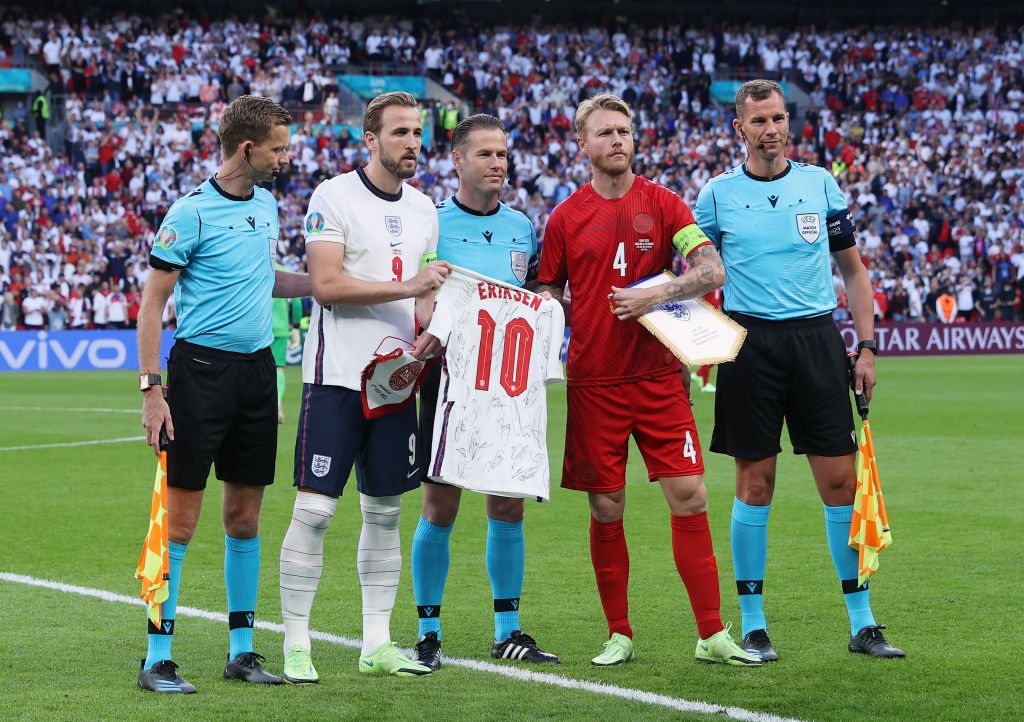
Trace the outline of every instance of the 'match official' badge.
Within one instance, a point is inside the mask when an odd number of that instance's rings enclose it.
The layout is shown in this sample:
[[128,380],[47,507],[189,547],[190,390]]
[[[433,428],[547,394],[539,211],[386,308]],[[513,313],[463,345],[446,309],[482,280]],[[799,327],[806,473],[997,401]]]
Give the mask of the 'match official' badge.
[[797,214],[796,219],[798,231],[801,237],[808,243],[813,243],[819,238],[821,227],[819,214],[811,214]]

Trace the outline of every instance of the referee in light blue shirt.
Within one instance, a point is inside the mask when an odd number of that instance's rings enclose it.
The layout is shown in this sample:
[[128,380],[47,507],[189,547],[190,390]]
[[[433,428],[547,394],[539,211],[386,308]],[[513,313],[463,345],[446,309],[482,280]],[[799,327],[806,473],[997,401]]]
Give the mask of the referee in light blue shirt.
[[[283,679],[264,671],[253,648],[254,611],[260,560],[259,517],[264,488],[273,482],[276,455],[277,419],[275,365],[272,353],[272,295],[289,297],[311,295],[309,276],[274,270],[272,263],[279,230],[277,204],[271,193],[255,184],[274,180],[286,163],[291,116],[283,107],[265,97],[241,96],[227,107],[218,126],[224,159],[216,175],[174,203],[160,226],[150,256],[151,272],[143,292],[138,325],[140,376],[147,441],[159,455],[161,428],[167,432],[167,519],[169,527],[168,599],[162,604],[160,626],[149,623],[148,651],[137,680],[139,688],[160,693],[194,693],[195,687],[178,675],[171,651],[181,570],[185,551],[195,531],[211,464],[224,484],[225,573],[229,626],[229,649],[223,677],[252,683],[281,684]],[[173,289],[179,323],[168,362],[167,401],[162,397],[159,353],[162,311]]]
[[[461,183],[458,192],[438,205],[439,231],[437,258],[510,284],[533,288],[539,266],[537,240],[532,222],[522,213],[501,204],[498,200],[508,171],[507,142],[502,121],[490,115],[476,114],[461,121],[452,133],[452,156]],[[491,653],[494,658],[540,663],[558,663],[558,656],[539,649],[534,639],[519,628],[519,604],[525,569],[523,523],[524,499],[486,495],[487,525],[486,565],[492,588],[494,615],[494,635]],[[413,541],[412,560],[414,590],[419,618],[419,638],[412,658],[436,671],[441,665],[441,610],[449,563],[449,541],[461,499],[461,488],[425,480],[422,512]],[[420,437],[424,445],[422,458],[429,458],[440,375],[439,367],[430,374],[422,386],[420,402]]]
[[700,192],[694,214],[699,225],[718,248],[726,268],[723,309],[749,332],[736,360],[719,367],[712,450],[736,458],[736,495],[732,512],[731,537],[745,648],[760,653],[766,662],[780,659],[769,638],[762,602],[767,548],[767,524],[773,493],[782,426],[785,419],[795,453],[806,454],[824,506],[828,543],[850,619],[849,651],[879,657],[904,657],[904,652],[887,643],[872,612],[867,584],[858,585],[858,552],[847,545],[856,486],[855,457],[856,448],[845,345],[830,315],[836,304],[830,261],[834,259],[845,282],[859,342],[854,384],[870,398],[876,380],[873,305],[869,278],[855,245],[853,216],[834,178],[824,169],[787,160],[784,155],[790,129],[783,88],[771,80],[752,80],[737,91],[734,128],[747,149],[747,162],[710,180]]

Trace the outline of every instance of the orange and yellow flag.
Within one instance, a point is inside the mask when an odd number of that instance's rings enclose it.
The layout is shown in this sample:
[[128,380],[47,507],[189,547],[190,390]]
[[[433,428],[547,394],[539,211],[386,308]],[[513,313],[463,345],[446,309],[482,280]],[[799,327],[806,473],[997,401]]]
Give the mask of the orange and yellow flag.
[[858,435],[858,450],[856,458],[857,483],[851,527],[849,545],[858,550],[858,585],[862,585],[878,569],[880,552],[893,544],[879,478],[870,426],[865,417]]
[[161,623],[162,602],[166,601],[169,595],[168,583],[169,577],[169,527],[167,517],[166,451],[161,451],[154,484],[149,527],[135,576],[142,580],[141,597],[148,603],[148,616],[155,626],[159,627]]

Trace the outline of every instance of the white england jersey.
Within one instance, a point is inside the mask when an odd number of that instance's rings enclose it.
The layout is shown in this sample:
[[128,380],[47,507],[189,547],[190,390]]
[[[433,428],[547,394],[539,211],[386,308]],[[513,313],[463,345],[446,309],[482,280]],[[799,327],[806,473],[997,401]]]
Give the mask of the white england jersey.
[[564,314],[558,302],[456,266],[437,294],[435,311],[428,331],[446,345],[434,427],[430,476],[433,480],[484,493],[510,497],[549,500],[549,465],[546,440],[547,414],[545,385],[564,378],[559,354],[564,330]]
[[[421,192],[404,183],[399,194],[385,194],[370,183],[363,170],[359,169],[322,182],[311,195],[304,225],[306,243],[327,242],[343,244],[345,248],[341,274],[371,282],[407,281],[418,273],[423,256],[436,252],[438,233],[437,214],[432,202]],[[412,343],[415,332],[415,301],[409,298],[368,306],[337,305],[322,307],[314,301],[310,326],[303,349],[303,383],[335,385],[359,391],[361,373],[386,337],[395,337]]]

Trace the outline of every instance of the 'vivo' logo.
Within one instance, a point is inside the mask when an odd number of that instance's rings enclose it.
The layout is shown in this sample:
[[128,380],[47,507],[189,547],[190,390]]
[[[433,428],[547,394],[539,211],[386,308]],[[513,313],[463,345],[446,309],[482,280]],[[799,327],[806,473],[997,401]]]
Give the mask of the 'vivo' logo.
[[3,370],[60,370],[83,369],[114,369],[131,368],[125,364],[135,353],[134,332],[122,332],[128,337],[124,339],[99,332],[63,332],[52,334],[42,331],[32,334],[21,331],[0,334],[0,359],[3,363]]

